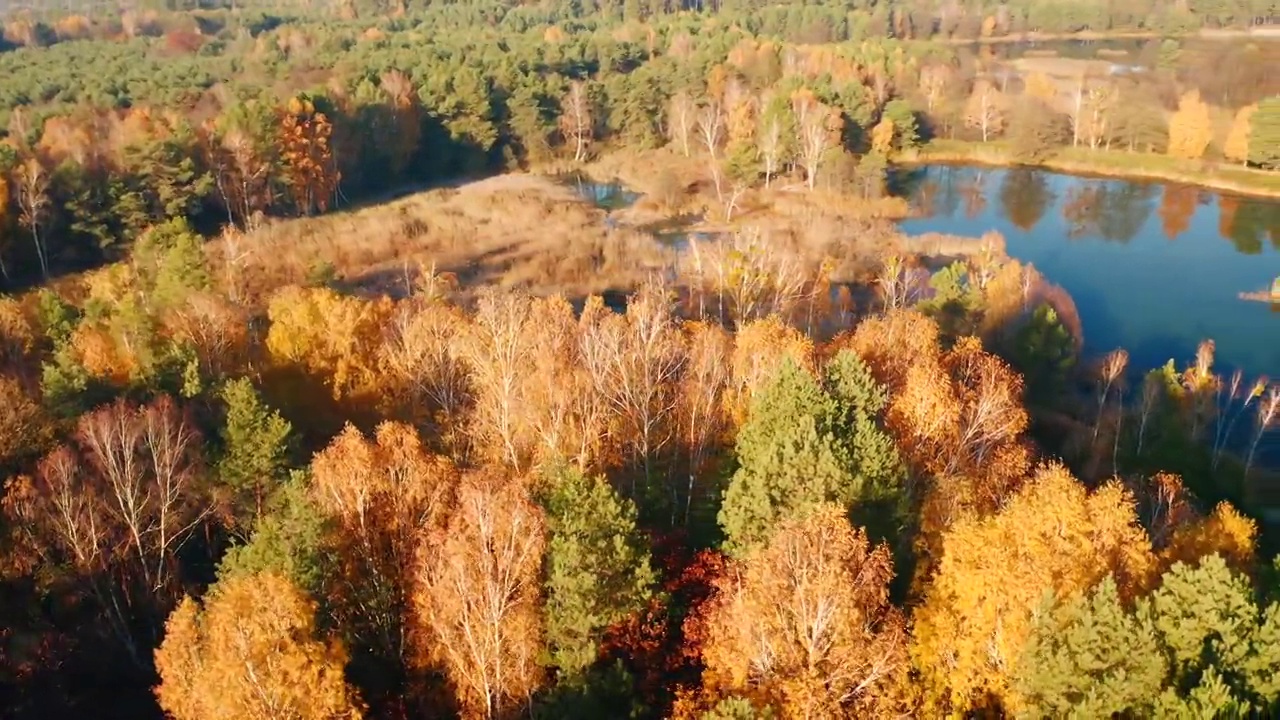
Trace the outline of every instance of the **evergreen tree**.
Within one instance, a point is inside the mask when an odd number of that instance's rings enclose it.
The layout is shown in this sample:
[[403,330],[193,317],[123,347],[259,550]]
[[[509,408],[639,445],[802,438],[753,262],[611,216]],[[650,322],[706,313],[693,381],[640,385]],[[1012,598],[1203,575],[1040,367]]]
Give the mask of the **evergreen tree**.
[[549,539],[544,564],[546,635],[551,664],[558,668],[562,681],[575,682],[595,662],[604,630],[641,608],[648,599],[655,579],[646,547],[636,528],[636,509],[630,501],[618,496],[603,478],[584,475],[579,470],[565,468],[550,473],[539,499],[546,513]]
[[139,277],[150,294],[152,303],[159,308],[172,307],[182,302],[190,292],[208,289],[211,285],[211,277],[200,239],[191,228],[185,218],[177,218],[156,226],[141,236],[133,249],[133,260]]
[[288,462],[288,448],[291,424],[265,404],[247,377],[228,382],[222,389],[221,397],[226,407],[226,415],[220,431],[222,454],[217,463],[217,474],[222,484],[231,494],[232,515],[243,529],[262,514],[264,505],[270,495],[285,476]]
[[1161,708],[1181,707],[1191,710],[1208,705],[1220,712],[1235,710],[1259,712],[1272,706],[1280,696],[1280,611],[1275,604],[1262,611],[1255,604],[1253,589],[1247,577],[1232,571],[1217,553],[1203,558],[1196,566],[1178,562],[1162,577],[1161,584],[1138,610],[1150,620],[1170,661],[1172,683],[1161,700]]
[[876,422],[887,397],[857,355],[846,349],[833,358],[821,382],[788,359],[775,379],[755,397],[748,420],[738,435],[735,452],[739,466],[726,490],[719,520],[727,538],[726,549],[737,555],[767,538],[772,528],[790,512],[821,502],[836,502],[851,510],[862,501],[896,503],[902,468],[895,445]]
[[329,559],[323,550],[325,538],[328,532],[326,516],[310,497],[305,473],[297,471],[272,494],[263,514],[254,522],[249,542],[229,549],[217,567],[217,575],[220,581],[237,575],[270,572],[284,576],[305,592],[325,600],[321,593]]
[[1023,699],[1028,717],[1107,717],[1123,713],[1148,714],[1152,703],[1161,690],[1166,670],[1153,626],[1124,610],[1114,580],[1107,578],[1088,597],[1077,597],[1055,604],[1038,618],[1021,660],[1016,689]]
[[1012,340],[1013,346],[1008,354],[1009,360],[1025,375],[1028,394],[1037,400],[1048,400],[1059,390],[1065,387],[1069,372],[1076,362],[1075,341],[1054,310],[1048,303],[1041,303],[1018,329]]
[[1248,148],[1248,156],[1249,162],[1267,169],[1280,170],[1280,95],[1262,101],[1257,105],[1257,109],[1250,118],[1250,134]]
[[914,148],[919,142],[919,134],[918,125],[915,114],[908,103],[901,99],[894,99],[885,104],[883,117],[891,121],[894,129],[894,148],[900,150]]

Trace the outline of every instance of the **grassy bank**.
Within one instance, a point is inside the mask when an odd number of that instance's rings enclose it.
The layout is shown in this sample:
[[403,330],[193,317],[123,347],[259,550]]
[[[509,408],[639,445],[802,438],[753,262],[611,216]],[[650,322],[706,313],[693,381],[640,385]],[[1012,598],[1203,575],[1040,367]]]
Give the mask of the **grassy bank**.
[[[1206,161],[1189,161],[1157,154],[1066,148],[1034,166],[1050,170],[1079,175],[1172,182],[1256,197],[1280,198],[1280,173],[1264,171]],[[1024,164],[1016,161],[1006,145],[999,142],[986,143],[946,140],[938,140],[896,159],[902,164],[975,164],[1002,167],[1011,167]]]

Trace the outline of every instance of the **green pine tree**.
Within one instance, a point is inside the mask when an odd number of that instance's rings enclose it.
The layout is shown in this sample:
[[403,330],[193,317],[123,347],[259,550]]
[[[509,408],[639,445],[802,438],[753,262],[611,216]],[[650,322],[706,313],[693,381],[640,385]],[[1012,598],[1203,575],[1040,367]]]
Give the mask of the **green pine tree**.
[[226,407],[225,419],[220,429],[222,451],[216,469],[219,480],[232,496],[232,513],[241,528],[253,526],[253,520],[261,516],[266,502],[276,487],[286,476],[288,461],[291,425],[263,401],[251,382],[246,377],[227,382],[222,388],[221,397]]
[[700,720],[771,720],[776,717],[771,708],[757,706],[747,699],[742,697],[735,696],[721,700],[713,708],[702,715]]
[[327,529],[325,515],[315,504],[308,491],[306,474],[297,470],[274,493],[263,514],[254,523],[249,542],[229,549],[217,567],[218,581],[234,575],[277,572],[286,576],[300,588],[315,596],[320,596],[328,560],[323,550]]
[[[1189,708],[1215,708],[1220,712],[1261,712],[1274,706],[1280,695],[1280,610],[1274,605],[1262,610],[1256,605],[1254,589],[1248,578],[1230,569],[1221,557],[1215,554],[1205,557],[1196,565],[1177,563],[1163,575],[1160,586],[1141,605],[1139,611],[1149,617],[1171,662],[1172,688]],[[1171,707],[1172,700],[1164,698],[1161,707]]]
[[548,473],[539,500],[546,513],[549,538],[544,563],[546,637],[550,664],[558,669],[562,681],[577,682],[596,659],[603,633],[608,627],[641,608],[649,599],[655,579],[647,549],[636,527],[636,509],[630,501],[618,496],[602,477],[586,476],[576,469],[562,468]]
[[1059,717],[1102,718],[1124,713],[1144,715],[1149,713],[1151,704],[1162,688],[1166,667],[1152,626],[1124,610],[1114,583],[1109,577],[1087,597],[1078,597],[1050,606],[1039,618],[1021,658],[1017,679],[1017,689],[1025,700],[1027,717]]
[[1280,95],[1259,102],[1256,112],[1251,116],[1249,142],[1249,162],[1267,169],[1280,170]]
[[183,217],[163,223],[149,230],[138,239],[133,252],[133,260],[138,273],[150,295],[152,304],[159,308],[170,307],[180,303],[192,292],[208,289],[211,285],[211,276],[200,240]]
[[729,553],[740,554],[766,539],[772,527],[788,513],[819,502],[837,502],[854,510],[863,502],[897,506],[903,467],[893,442],[878,425],[876,419],[885,402],[884,390],[875,383],[861,359],[846,349],[831,361],[822,382],[790,361],[785,364],[777,377],[755,397],[748,421],[739,432],[735,451],[739,467],[730,481],[719,516]]

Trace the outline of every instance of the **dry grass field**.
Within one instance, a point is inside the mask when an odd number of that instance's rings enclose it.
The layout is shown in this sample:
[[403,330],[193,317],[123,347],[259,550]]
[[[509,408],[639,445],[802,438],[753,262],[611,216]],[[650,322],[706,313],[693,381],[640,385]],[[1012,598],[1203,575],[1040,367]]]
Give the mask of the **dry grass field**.
[[[253,305],[280,287],[325,279],[344,289],[365,294],[405,295],[425,271],[446,277],[464,292],[483,285],[518,288],[537,294],[559,293],[569,297],[633,289],[652,275],[676,273],[687,232],[710,238],[748,231],[813,268],[827,262],[832,280],[854,282],[867,278],[886,255],[906,247],[893,219],[907,215],[906,201],[896,198],[872,201],[824,191],[809,192],[780,183],[772,189],[743,194],[729,223],[700,162],[662,150],[647,154],[606,157],[583,170],[590,177],[620,182],[641,194],[635,205],[609,212],[594,205],[569,186],[541,174],[507,174],[447,189],[430,190],[375,205],[311,218],[271,220],[251,232],[226,234],[208,245],[214,264],[232,295]],[[542,172],[565,172],[566,168],[545,167]]]
[[572,190],[540,176],[516,174],[496,177],[451,189],[432,190],[375,206],[313,218],[273,221],[247,234],[228,234],[209,245],[217,266],[224,270],[226,282],[247,300],[258,299],[283,286],[305,282],[320,273],[330,274],[341,286],[360,292],[402,295],[422,271],[433,268],[438,275],[452,273],[461,287],[492,285],[521,288],[537,293],[585,294],[630,287],[673,264],[673,251],[648,234],[605,223],[606,213],[578,197]]

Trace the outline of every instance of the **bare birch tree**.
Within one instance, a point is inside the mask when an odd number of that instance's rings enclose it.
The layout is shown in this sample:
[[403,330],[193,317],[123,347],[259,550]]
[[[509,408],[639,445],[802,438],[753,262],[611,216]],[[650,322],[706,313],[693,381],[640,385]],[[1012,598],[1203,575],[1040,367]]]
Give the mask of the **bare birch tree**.
[[718,201],[723,201],[722,183],[720,167],[720,146],[723,141],[724,129],[724,120],[721,106],[718,100],[708,100],[699,108],[697,116],[697,124],[700,141],[708,153],[709,165]]
[[587,156],[587,150],[594,137],[594,121],[588,85],[583,81],[574,81],[569,84],[568,90],[562,102],[562,112],[560,120],[560,126],[565,138],[574,148],[574,162],[583,162]]
[[[672,414],[676,403],[675,382],[684,360],[684,352],[670,301],[664,289],[655,285],[648,285],[631,297],[625,315],[603,314],[596,322],[584,327],[582,337],[583,359],[592,375],[596,392],[608,399],[617,417],[623,422],[632,451],[642,465],[645,479],[651,488],[654,480],[654,459],[670,440],[674,429]],[[631,498],[638,498],[636,484],[632,481]]]
[[687,92],[682,91],[675,94],[670,101],[668,109],[667,128],[669,139],[677,146],[684,157],[691,157],[691,141],[698,122],[698,108]]
[[460,347],[471,369],[475,393],[475,418],[477,435],[487,440],[498,458],[512,468],[520,468],[526,462],[528,448],[521,420],[521,407],[524,401],[524,379],[530,357],[537,349],[531,346],[525,333],[525,324],[529,311],[529,299],[519,293],[490,290],[481,295],[467,337]]
[[36,156],[32,155],[21,162],[15,170],[16,194],[20,212],[19,221],[30,231],[43,278],[49,277],[48,255],[45,242],[40,233],[41,225],[45,218],[50,204],[49,192],[50,178],[49,172],[42,161]]

